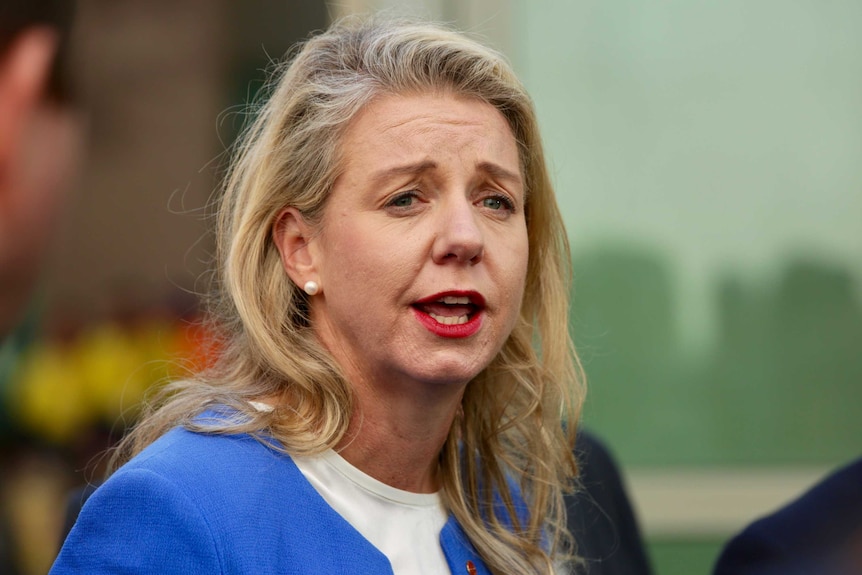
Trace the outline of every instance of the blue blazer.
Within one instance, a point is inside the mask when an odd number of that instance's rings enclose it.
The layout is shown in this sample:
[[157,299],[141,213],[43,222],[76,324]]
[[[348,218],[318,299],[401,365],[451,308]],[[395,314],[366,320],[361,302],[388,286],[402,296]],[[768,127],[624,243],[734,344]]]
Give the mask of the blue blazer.
[[[388,559],[327,504],[298,469],[290,457],[249,436],[201,434],[177,427],[156,441],[110,477],[86,502],[49,574],[208,575],[392,574]],[[490,573],[457,522],[451,516],[440,534],[440,542],[452,574]],[[471,562],[476,571],[467,569]]]

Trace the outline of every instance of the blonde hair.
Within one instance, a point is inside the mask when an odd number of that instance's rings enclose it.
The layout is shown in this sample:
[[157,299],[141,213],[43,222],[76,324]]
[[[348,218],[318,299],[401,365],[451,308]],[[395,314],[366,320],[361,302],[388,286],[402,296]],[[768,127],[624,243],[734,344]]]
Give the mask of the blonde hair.
[[[285,275],[271,235],[276,216],[286,206],[294,206],[311,222],[318,223],[341,164],[339,142],[349,121],[377,95],[442,91],[486,101],[504,115],[518,143],[527,192],[526,217],[529,241],[529,262],[520,319],[495,360],[467,386],[461,408],[440,456],[443,501],[494,573],[550,573],[558,545],[566,536],[562,493],[577,470],[571,449],[583,394],[581,373],[568,330],[570,258],[566,234],[548,176],[532,100],[500,54],[451,30],[432,24],[370,18],[344,20],[305,43],[293,58],[276,67],[270,93],[238,143],[217,216],[218,298],[212,314],[222,336],[220,357],[214,366],[188,380],[168,385],[160,401],[122,443],[117,462],[132,456],[176,424],[208,432],[272,433],[291,455],[313,454],[335,446],[346,431],[353,404],[351,387],[309,327],[307,296]],[[194,422],[194,417],[215,404],[233,407],[241,417],[215,427]],[[270,412],[254,411],[248,401],[279,396],[278,408]]]

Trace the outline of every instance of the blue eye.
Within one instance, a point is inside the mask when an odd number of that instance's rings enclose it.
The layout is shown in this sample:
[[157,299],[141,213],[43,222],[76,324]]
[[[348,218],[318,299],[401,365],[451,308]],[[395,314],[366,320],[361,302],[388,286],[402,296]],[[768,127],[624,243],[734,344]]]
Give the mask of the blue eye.
[[512,211],[514,208],[513,203],[507,198],[503,196],[492,196],[482,199],[482,205],[483,207],[494,210],[508,210]]
[[412,205],[415,199],[415,197],[411,194],[405,194],[398,196],[391,201],[390,204],[395,207],[408,207]]
[[388,199],[383,208],[391,215],[395,217],[409,216],[417,213],[417,210],[421,210],[422,204],[426,201],[419,190],[411,189],[396,194]]

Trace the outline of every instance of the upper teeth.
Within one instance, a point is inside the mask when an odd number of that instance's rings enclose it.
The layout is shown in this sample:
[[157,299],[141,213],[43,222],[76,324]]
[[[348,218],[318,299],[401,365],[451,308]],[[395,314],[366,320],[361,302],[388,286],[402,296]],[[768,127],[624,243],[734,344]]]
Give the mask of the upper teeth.
[[440,301],[445,304],[454,305],[452,304],[465,305],[470,303],[468,296],[444,296]]
[[448,325],[459,325],[466,324],[469,320],[469,315],[457,316],[440,316],[432,312],[428,314],[436,321],[441,324]]

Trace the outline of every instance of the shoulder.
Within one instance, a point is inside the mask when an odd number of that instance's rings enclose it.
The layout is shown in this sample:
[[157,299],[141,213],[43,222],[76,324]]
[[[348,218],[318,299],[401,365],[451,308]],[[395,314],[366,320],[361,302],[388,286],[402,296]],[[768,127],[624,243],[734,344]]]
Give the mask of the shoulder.
[[[175,428],[163,436],[122,467],[94,494],[93,498],[134,494],[149,498],[156,497],[162,503],[185,499],[222,532],[240,525],[246,519],[258,530],[274,520],[270,512],[275,507],[282,507],[282,513],[298,512],[318,501],[311,487],[288,455],[260,439],[244,434],[229,435],[200,433],[181,428]],[[292,497],[284,497],[287,490]],[[142,489],[141,482],[148,488]]]
[[[155,573],[175,574],[186,573],[221,572],[219,555],[209,522],[196,503],[168,479],[150,469],[142,468],[124,468],[98,489],[87,501],[63,546],[51,574],[131,572],[144,574]],[[156,562],[156,549],[161,559]]]
[[[204,434],[178,428],[164,435],[112,475],[86,502],[61,551],[51,575],[74,573],[102,574],[121,572],[172,574],[240,574],[348,572],[383,573],[381,555],[361,538],[317,493],[286,454],[251,436]],[[331,553],[335,549],[347,549],[353,553]]]
[[842,565],[845,560],[862,561],[862,457],[828,476],[796,500],[772,514],[754,522],[731,540],[722,552],[716,565],[714,575],[753,575],[810,573],[810,568],[819,573],[842,573],[843,571],[829,571],[832,565]]
[[231,551],[235,545],[247,546],[250,561],[257,556],[254,543],[265,545],[268,537],[273,537],[271,506],[278,493],[270,484],[280,483],[288,487],[302,480],[290,459],[249,436],[239,435],[207,435],[176,428],[163,436],[118,470],[87,500],[59,555],[51,574],[128,572],[169,574],[220,573],[230,568],[237,554]]
[[590,573],[615,573],[646,574],[651,573],[651,568],[635,513],[623,480],[621,471],[611,451],[596,435],[579,428],[575,452],[579,467],[578,490],[566,495],[567,526],[576,543],[577,554],[588,563]]
[[[621,504],[629,505],[620,469],[610,451],[598,437],[584,430],[579,429],[575,449],[575,453],[579,466],[579,475],[578,479],[581,489],[576,497],[570,497],[566,502],[571,505],[596,504],[602,508],[604,513],[616,513]],[[581,501],[588,497],[590,501]]]
[[238,478],[250,475],[258,476],[262,470],[289,475],[296,475],[296,469],[290,457],[270,445],[247,434],[232,434],[200,433],[177,427],[162,436],[117,471],[108,481],[114,480],[132,472],[147,471],[168,477],[177,485],[186,484],[192,491],[202,481],[208,485],[207,490],[212,489],[212,485],[232,477],[234,485]]

